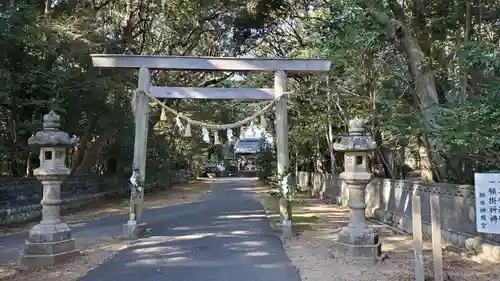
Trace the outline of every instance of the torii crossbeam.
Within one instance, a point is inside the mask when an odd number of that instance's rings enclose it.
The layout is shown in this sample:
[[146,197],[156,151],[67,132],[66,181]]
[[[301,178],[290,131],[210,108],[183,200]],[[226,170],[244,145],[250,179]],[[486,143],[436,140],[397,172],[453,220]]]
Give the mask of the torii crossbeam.
[[268,72],[280,70],[290,72],[307,72],[328,71],[330,68],[330,61],[318,59],[292,59],[270,58],[254,58],[232,57],[170,56],[136,55],[108,54],[92,54],[92,59],[94,66],[98,67],[117,68],[143,68],[154,69],[177,70],[200,71],[251,71]]
[[[238,57],[202,57],[105,54],[91,54],[93,65],[97,67],[108,68],[134,68],[139,69],[139,75],[138,88],[158,98],[171,99],[219,99],[242,100],[267,100],[278,99],[275,108],[276,126],[277,162],[278,173],[282,175],[289,169],[287,108],[287,98],[284,94],[286,87],[286,72],[320,72],[330,70],[331,60],[315,59],[248,58]],[[274,89],[224,88],[160,87],[151,85],[150,69],[160,69],[178,71],[182,70],[195,71],[214,71],[241,72],[245,71],[260,72],[275,72]],[[142,178],[145,174],[149,104],[148,97],[143,93],[139,93],[135,119],[134,170],[138,170]],[[130,215],[129,220],[124,226],[124,234],[130,239],[136,239],[144,234],[145,226],[143,219],[143,208],[144,188],[137,195],[132,189]],[[289,202],[280,199],[281,217],[285,232],[289,233],[291,226]],[[288,193],[288,177],[285,177],[281,185],[284,193]]]

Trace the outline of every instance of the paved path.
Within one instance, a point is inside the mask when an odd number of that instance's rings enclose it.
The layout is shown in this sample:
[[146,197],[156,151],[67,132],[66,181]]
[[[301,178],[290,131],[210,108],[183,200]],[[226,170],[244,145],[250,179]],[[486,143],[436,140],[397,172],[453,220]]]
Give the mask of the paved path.
[[269,225],[262,207],[251,194],[251,180],[241,179],[220,179],[215,182],[216,186],[214,190],[199,201],[161,210],[166,217],[147,222],[152,229],[150,237],[139,240],[126,250],[119,253],[113,258],[88,274],[82,281],[126,281],[130,280],[194,281],[301,281],[298,273],[287,257],[279,239]]

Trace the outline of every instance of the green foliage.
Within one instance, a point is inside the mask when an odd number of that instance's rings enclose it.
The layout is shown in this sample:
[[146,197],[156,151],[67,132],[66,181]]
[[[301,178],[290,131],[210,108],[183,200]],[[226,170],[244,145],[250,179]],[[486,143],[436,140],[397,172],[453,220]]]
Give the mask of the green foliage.
[[272,177],[276,170],[276,154],[274,149],[268,149],[264,150],[261,150],[258,155],[256,159],[257,169],[257,177],[261,180],[268,180]]
[[[290,83],[295,95],[291,97],[290,119],[291,127],[290,145],[293,153],[298,153],[297,163],[315,162],[319,150],[319,156],[326,155],[328,150],[326,139],[330,120],[333,128],[334,139],[345,132],[347,120],[355,116],[363,117],[369,120],[368,128],[380,146],[387,151],[400,144],[404,138],[408,140],[407,155],[415,155],[415,169],[419,170],[421,151],[426,151],[435,163],[436,156],[444,161],[430,166],[438,180],[471,184],[474,171],[489,171],[500,168],[498,153],[499,144],[495,137],[500,123],[498,101],[499,87],[496,76],[500,73],[497,43],[500,36],[500,29],[496,20],[481,16],[488,13],[496,14],[496,7],[475,6],[470,2],[424,3],[425,8],[408,5],[401,6],[395,2],[380,2],[374,7],[370,1],[355,1],[312,1],[307,3],[315,8],[307,11],[297,7],[294,28],[296,36],[287,40],[292,46],[300,46],[299,50],[285,52],[288,56],[307,57],[326,57],[332,59],[332,69],[327,78],[323,76],[294,76],[295,83]],[[397,34],[394,19],[400,22],[412,33],[408,34]],[[432,78],[423,83],[422,70],[431,69]],[[272,46],[271,51],[280,52],[288,48]],[[413,64],[419,64],[419,69],[408,68]],[[407,45],[412,39],[417,45]],[[423,60],[416,61],[421,54]],[[288,32],[282,37],[290,37]],[[403,40],[397,36],[406,36]]]
[[447,104],[440,108],[440,120],[443,125],[440,129],[433,133],[441,135],[444,141],[443,154],[453,156],[447,158],[450,171],[450,176],[451,180],[461,182],[472,182],[473,178],[473,171],[466,171],[464,174],[464,165],[473,166],[475,172],[483,172],[495,170],[500,167],[500,142],[496,136],[500,133],[500,125],[496,124],[496,120],[500,120],[500,111],[497,105],[500,103],[500,84],[498,84],[485,88],[484,95],[471,98],[465,102],[458,105],[454,103]]
[[[418,163],[422,149],[436,162],[431,167],[438,180],[471,183],[473,172],[499,170],[499,144],[495,137],[500,125],[499,86],[500,61],[498,47],[500,28],[494,15],[497,11],[496,5],[476,5],[470,2],[450,1],[439,3],[423,3],[424,8],[411,5],[400,6],[396,1],[373,3],[367,0],[325,1],[204,1],[197,0],[135,3],[113,1],[74,2],[56,1],[53,8],[45,14],[42,0],[31,6],[14,1],[14,6],[0,6],[0,82],[0,154],[2,174],[23,176],[30,161],[37,154],[25,144],[30,135],[40,128],[42,116],[51,109],[59,110],[63,118],[64,129],[80,138],[79,144],[71,160],[73,173],[130,172],[134,140],[134,123],[130,108],[131,90],[137,86],[137,71],[93,68],[89,53],[100,53],[219,56],[251,55],[255,56],[301,58],[321,57],[332,60],[331,72],[323,74],[288,73],[287,91],[294,93],[289,96],[289,140],[291,164],[307,165],[328,155],[328,145],[346,132],[347,121],[356,115],[369,120],[368,128],[384,152],[408,139],[408,149]],[[221,154],[221,147],[202,143],[198,129],[192,127],[194,138],[184,139],[171,121],[159,122],[160,108],[152,105],[148,146],[148,177],[184,167],[199,169],[209,154]],[[197,73],[154,71],[153,84],[210,87],[265,87],[273,84],[273,74],[237,74],[219,73]],[[263,105],[236,101],[169,101],[168,105],[197,119],[213,123],[230,123],[243,118]],[[259,178],[271,177],[274,156],[260,155]],[[274,115],[269,114],[269,129],[273,130]],[[326,139],[330,128],[333,140]],[[226,139],[221,131],[221,142]]]
[[[72,170],[75,174],[118,172],[129,173],[132,162],[134,139],[134,124],[130,106],[131,90],[137,86],[137,71],[100,69],[93,67],[89,53],[138,53],[180,55],[210,55],[214,56],[239,55],[251,50],[266,33],[274,28],[279,15],[286,12],[286,3],[275,2],[271,5],[265,1],[257,1],[252,9],[245,2],[231,0],[219,1],[166,1],[163,6],[153,2],[136,3],[111,0],[107,1],[81,2],[69,3],[62,1],[54,2],[51,10],[45,13],[42,1],[32,6],[20,4],[24,1],[13,1],[13,6],[0,6],[0,78],[3,86],[0,92],[0,147],[0,173],[18,176],[24,175],[31,158],[36,158],[37,151],[32,151],[27,145],[28,137],[40,128],[42,116],[54,108],[62,115],[64,130],[79,137],[78,146],[70,161]],[[174,169],[199,167],[210,147],[201,143],[197,128],[193,128],[194,138],[186,139],[181,136],[171,121],[160,124],[158,107],[153,106],[149,126],[147,177],[160,176]],[[229,123],[239,119],[255,106],[241,103],[224,103],[209,101],[173,101],[170,105],[198,120],[221,123]],[[153,76],[154,83],[193,86],[210,86],[226,82],[231,76],[224,73],[176,73],[156,72]]]

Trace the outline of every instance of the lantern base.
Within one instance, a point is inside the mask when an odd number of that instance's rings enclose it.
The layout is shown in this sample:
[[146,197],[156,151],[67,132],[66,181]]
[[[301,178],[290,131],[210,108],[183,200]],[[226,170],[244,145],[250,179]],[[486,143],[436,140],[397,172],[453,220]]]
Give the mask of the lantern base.
[[381,254],[381,244],[380,242],[374,245],[357,245],[344,243],[336,241],[335,245],[339,248],[340,252],[354,259],[367,260],[372,260],[375,262]]
[[379,240],[378,234],[371,228],[358,229],[354,228],[346,227],[339,233],[338,238],[335,245],[339,247],[342,252],[351,257],[355,259],[372,259],[375,261],[381,254],[381,243]]
[[60,223],[58,224],[38,224],[30,230],[29,237],[26,241],[25,247],[20,256],[19,263],[19,268],[22,270],[31,270],[49,267],[70,260],[79,255],[79,252],[75,248],[75,241],[71,236],[71,231],[68,225],[64,223]]

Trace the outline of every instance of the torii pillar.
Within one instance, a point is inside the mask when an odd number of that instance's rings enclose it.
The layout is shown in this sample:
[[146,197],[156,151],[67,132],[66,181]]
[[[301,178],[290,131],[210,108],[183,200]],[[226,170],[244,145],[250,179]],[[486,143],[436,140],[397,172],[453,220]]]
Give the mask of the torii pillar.
[[277,171],[282,180],[280,184],[282,195],[279,201],[281,225],[282,227],[282,238],[291,238],[291,226],[292,208],[289,200],[287,197],[290,191],[290,171],[289,158],[288,135],[287,98],[284,94],[286,90],[286,73],[283,71],[275,71],[274,86],[275,96],[278,100],[275,107],[276,125],[277,162]]

